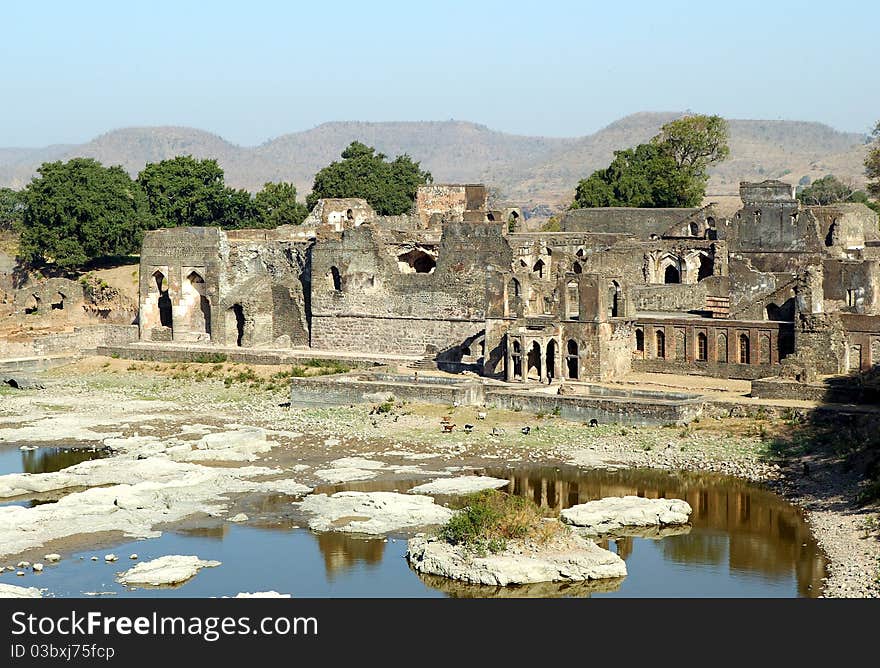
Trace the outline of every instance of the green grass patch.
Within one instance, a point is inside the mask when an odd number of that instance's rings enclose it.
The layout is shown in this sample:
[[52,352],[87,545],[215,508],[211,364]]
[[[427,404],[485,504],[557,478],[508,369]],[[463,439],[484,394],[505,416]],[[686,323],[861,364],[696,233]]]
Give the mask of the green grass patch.
[[557,523],[546,523],[544,511],[529,499],[493,490],[488,490],[465,497],[466,505],[437,533],[440,539],[452,545],[462,545],[478,554],[497,553],[505,549],[509,540],[530,539],[542,544],[558,532],[565,529]]

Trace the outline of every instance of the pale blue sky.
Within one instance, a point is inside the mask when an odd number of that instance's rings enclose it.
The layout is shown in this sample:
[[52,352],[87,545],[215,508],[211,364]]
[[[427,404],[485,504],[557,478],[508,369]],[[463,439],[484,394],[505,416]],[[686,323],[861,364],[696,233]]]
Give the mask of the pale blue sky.
[[567,136],[587,134],[626,114],[646,110],[691,110],[740,118],[817,120],[839,129],[866,132],[880,117],[880,3],[875,0],[692,2],[681,1],[543,2],[286,2],[88,1],[73,2],[2,0],[0,42],[0,147],[82,142],[111,129],[135,125],[187,125],[214,132],[235,143],[250,145],[332,120],[470,120],[510,133]]

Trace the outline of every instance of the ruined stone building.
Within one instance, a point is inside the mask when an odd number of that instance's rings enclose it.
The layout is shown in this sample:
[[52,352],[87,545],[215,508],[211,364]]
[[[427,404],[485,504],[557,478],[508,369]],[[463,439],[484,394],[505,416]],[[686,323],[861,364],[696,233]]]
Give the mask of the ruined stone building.
[[801,380],[880,365],[880,243],[876,214],[860,203],[804,208],[793,198],[791,186],[779,181],[740,184],[742,207],[732,218],[721,218],[711,206],[689,209],[573,209],[562,216],[560,232],[522,232],[519,209],[490,210],[483,185],[430,185],[420,188],[410,215],[379,216],[361,199],[322,199],[301,226],[268,230],[170,229],[148,232],[143,245],[140,269],[140,340],[267,348],[293,348],[426,357],[443,370],[473,372],[514,383],[612,379],[633,370],[698,374],[747,379],[785,375]]

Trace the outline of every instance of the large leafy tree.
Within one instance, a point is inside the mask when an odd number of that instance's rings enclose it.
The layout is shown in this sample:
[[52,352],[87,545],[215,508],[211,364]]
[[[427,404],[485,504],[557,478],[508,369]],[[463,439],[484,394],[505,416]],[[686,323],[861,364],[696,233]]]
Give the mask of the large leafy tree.
[[160,227],[199,226],[217,226],[225,228],[260,226],[260,214],[248,191],[228,188],[224,182],[224,172],[215,159],[198,160],[190,156],[178,156],[156,163],[148,163],[136,178],[146,194],[150,209]]
[[880,199],[880,123],[879,121],[873,131],[873,142],[869,150],[865,161],[866,173],[869,180],[868,189],[869,194],[875,198]]
[[21,193],[23,207],[20,253],[24,260],[34,266],[49,264],[63,270],[74,270],[94,258],[131,254],[138,250],[144,229],[151,227],[152,221],[143,191],[120,166],[105,167],[93,159],[76,158],[66,162],[45,163],[37,170],[38,174]]
[[868,203],[868,198],[864,192],[842,181],[836,176],[829,174],[815,181],[810,185],[798,190],[797,199],[807,205],[828,205],[846,202],[855,202]]
[[297,191],[293,184],[285,182],[267,182],[254,198],[254,202],[261,216],[261,227],[273,228],[283,225],[300,225],[308,214],[308,208],[304,204],[297,201]]
[[656,144],[641,144],[634,148],[615,152],[615,157],[608,168],[595,171],[589,178],[581,181],[577,186],[573,208],[590,207],[689,207],[698,205],[702,198],[705,186],[692,178],[689,172],[678,168],[673,157]]
[[644,207],[687,207],[698,206],[703,198],[708,180],[708,167],[723,160],[729,155],[727,123],[719,116],[691,115],[667,123],[649,143],[639,145],[634,148],[618,151],[609,167],[596,171],[578,184],[572,208],[615,206]]
[[320,198],[337,198],[356,197],[365,199],[379,215],[400,215],[408,212],[414,202],[418,186],[432,181],[431,173],[420,170],[420,164],[404,154],[389,162],[385,155],[359,142],[353,142],[341,154],[342,160],[334,162],[319,171],[315,176],[313,188],[306,201],[311,210]]
[[23,195],[19,192],[9,188],[0,188],[0,231],[11,230],[20,222],[23,212]]

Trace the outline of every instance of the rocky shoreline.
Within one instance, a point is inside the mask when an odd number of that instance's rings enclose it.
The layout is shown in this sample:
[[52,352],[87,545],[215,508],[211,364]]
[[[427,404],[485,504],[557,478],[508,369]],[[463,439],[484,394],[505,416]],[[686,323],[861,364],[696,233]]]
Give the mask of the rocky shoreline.
[[[880,542],[864,528],[866,519],[877,515],[876,508],[859,509],[854,505],[859,479],[835,466],[815,466],[804,476],[799,462],[785,466],[771,460],[764,436],[744,419],[707,419],[691,427],[623,427],[611,424],[592,428],[549,416],[540,417],[490,409],[471,434],[443,434],[438,426],[441,416],[450,415],[461,424],[478,419],[471,409],[400,404],[385,414],[371,415],[369,406],[289,411],[283,388],[275,391],[195,377],[179,365],[141,364],[91,357],[76,366],[59,368],[45,375],[43,390],[4,390],[0,410],[0,442],[42,442],[57,437],[91,444],[109,438],[131,439],[149,437],[174,443],[162,445],[181,469],[211,462],[214,444],[209,432],[241,432],[258,446],[223,452],[228,467],[252,462],[285,470],[285,478],[316,488],[345,474],[351,480],[371,480],[406,474],[425,483],[446,476],[514,464],[551,466],[565,464],[588,469],[649,469],[722,473],[765,484],[804,510],[811,529],[830,562],[822,594],[829,597],[879,597]],[[214,419],[201,433],[192,430],[209,415]],[[252,427],[265,430],[267,437],[253,438]],[[264,451],[265,438],[279,445]],[[298,456],[284,460],[288,449]],[[530,425],[528,436],[519,428]],[[143,410],[148,402],[153,412]]]

